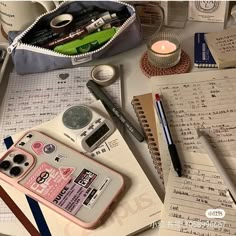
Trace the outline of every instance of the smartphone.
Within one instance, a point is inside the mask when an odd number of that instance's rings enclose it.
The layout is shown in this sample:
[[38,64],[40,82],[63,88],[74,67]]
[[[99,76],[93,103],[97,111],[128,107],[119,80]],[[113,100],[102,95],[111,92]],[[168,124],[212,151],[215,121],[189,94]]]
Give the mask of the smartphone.
[[105,166],[52,138],[43,133],[34,130],[28,132],[9,149],[0,159],[0,178],[12,185],[27,195],[49,207],[58,213],[84,228],[90,229],[98,227],[101,224],[103,217],[109,213],[112,205],[117,201],[118,197],[124,188],[124,179],[121,174]]

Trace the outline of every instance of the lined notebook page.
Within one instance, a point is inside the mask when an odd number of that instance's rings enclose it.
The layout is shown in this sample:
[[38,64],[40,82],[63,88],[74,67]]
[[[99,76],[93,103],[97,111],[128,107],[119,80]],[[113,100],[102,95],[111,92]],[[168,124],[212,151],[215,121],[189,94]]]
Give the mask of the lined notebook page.
[[[178,236],[190,235],[207,236],[223,236],[236,235],[236,208],[232,200],[228,194],[225,186],[220,176],[215,168],[210,161],[207,155],[203,154],[191,153],[186,152],[181,154],[182,159],[183,173],[183,177],[176,177],[175,171],[171,169],[167,187],[164,205],[162,213],[159,235]],[[209,209],[223,209],[225,212],[225,216],[221,219],[211,219],[206,217],[205,212]],[[236,180],[236,163],[232,161],[230,167],[226,167],[229,174]]]
[[[181,148],[188,151],[197,152],[205,152],[201,148],[200,144],[197,139],[197,135],[196,128],[205,129],[210,134],[211,140],[214,145],[222,155],[236,157],[236,92],[236,69],[231,69],[227,70],[218,70],[205,72],[200,72],[177,75],[151,77],[153,94],[159,93],[161,96],[171,133],[174,141],[177,145],[178,149]],[[159,125],[158,130],[158,134],[164,177],[164,182],[167,183],[168,173],[170,164],[170,160],[167,156],[168,150],[162,143],[166,143],[164,135],[162,135],[162,129]]]
[[[163,99],[163,103],[173,139],[177,146],[184,172],[183,177],[180,178],[175,176],[175,172],[171,170],[168,180],[163,212],[161,229],[159,235],[178,236],[182,235],[217,236],[236,235],[236,211],[234,210],[231,198],[226,193],[226,188],[215,168],[214,168],[207,155],[204,154],[197,136],[196,128],[204,129],[210,134],[212,143],[223,160],[231,177],[236,180],[236,163],[235,165],[236,143],[236,95],[235,91],[236,85],[236,68],[231,70],[202,72],[169,76],[152,78],[152,82],[153,94],[159,93]],[[210,208],[220,208],[225,210],[226,216],[222,219],[208,219],[205,215],[206,210]],[[161,152],[166,149],[166,143],[163,137],[160,143],[161,157],[170,163],[170,158],[167,151]]]
[[185,74],[160,77],[153,77],[152,79],[153,93],[159,93],[162,99],[165,111],[172,135],[175,143],[181,145],[186,151],[202,152],[200,145],[197,139],[197,135],[196,128],[207,130],[211,137],[211,141],[224,156],[229,156],[236,157],[236,73],[236,69],[231,69],[229,70],[220,70],[205,72],[201,72]]
[[[93,67],[79,67],[77,68],[65,69],[44,73],[32,74],[20,76],[13,72],[10,76],[8,86],[1,109],[0,128],[0,140],[2,140],[6,137],[15,133],[22,131],[40,124],[53,118],[69,106],[81,104],[90,104],[96,100],[87,88],[86,85],[87,81],[91,78],[90,74]],[[121,106],[121,82],[120,77],[111,85],[106,87],[105,90],[114,102],[120,106]],[[6,149],[3,143],[0,147],[0,152]]]

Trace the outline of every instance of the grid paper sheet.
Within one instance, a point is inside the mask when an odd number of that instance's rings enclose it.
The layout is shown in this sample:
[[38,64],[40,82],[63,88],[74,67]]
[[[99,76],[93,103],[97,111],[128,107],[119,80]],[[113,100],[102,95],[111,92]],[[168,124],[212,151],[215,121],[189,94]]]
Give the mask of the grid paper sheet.
[[[1,141],[0,152],[5,151],[5,146],[2,140],[6,137],[15,133],[22,131],[40,124],[53,118],[69,106],[81,104],[90,104],[96,100],[86,87],[87,80],[91,79],[90,75],[93,68],[93,67],[83,67],[59,70],[45,73],[25,75],[23,76],[17,75],[15,72],[11,73],[7,89],[1,109],[0,126],[0,137]],[[121,93],[121,81],[119,76],[113,84],[104,88],[104,89],[109,95],[114,103],[121,107],[122,106]],[[17,219],[10,210],[0,198],[0,222],[13,222]],[[104,71],[102,76],[106,76],[106,71]]]
[[3,222],[1,223],[8,222],[12,222],[16,221],[17,218],[15,216],[4,202],[0,197],[0,223]]
[[[7,89],[1,109],[0,128],[0,137],[2,145],[0,147],[0,152],[5,151],[5,146],[2,140],[7,137],[16,133],[38,125],[43,122],[45,122],[53,118],[69,106],[81,104],[90,104],[96,100],[86,86],[87,81],[91,79],[91,70],[95,67],[91,66],[89,67],[83,67],[66,69],[43,73],[24,75],[17,75],[15,72],[11,73]],[[113,84],[104,88],[104,89],[115,104],[121,105],[121,81],[119,77]]]

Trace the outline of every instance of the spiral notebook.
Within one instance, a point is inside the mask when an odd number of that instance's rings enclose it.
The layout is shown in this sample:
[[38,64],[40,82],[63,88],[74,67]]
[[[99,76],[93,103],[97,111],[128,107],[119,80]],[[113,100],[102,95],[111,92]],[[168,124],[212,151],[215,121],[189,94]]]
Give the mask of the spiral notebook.
[[132,102],[133,107],[139,122],[144,132],[147,142],[149,151],[155,168],[162,181],[163,185],[164,183],[161,160],[158,144],[158,138],[156,129],[155,116],[153,102],[152,95],[153,94],[149,93],[148,94],[138,95],[139,96],[134,96]]
[[216,68],[218,67],[209,49],[205,40],[205,33],[201,33],[203,32],[199,33],[195,33],[194,40],[194,65],[199,68]]

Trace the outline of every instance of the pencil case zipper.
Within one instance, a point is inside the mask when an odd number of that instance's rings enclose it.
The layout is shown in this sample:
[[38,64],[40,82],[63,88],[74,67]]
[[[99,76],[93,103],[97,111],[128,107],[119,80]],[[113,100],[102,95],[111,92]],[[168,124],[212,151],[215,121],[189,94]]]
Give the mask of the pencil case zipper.
[[131,24],[133,23],[136,18],[136,12],[134,8],[134,7],[129,4],[120,1],[114,0],[110,0],[110,2],[114,2],[119,3],[128,7],[132,9],[134,14],[133,14],[123,23],[121,27],[119,27],[112,38],[100,48],[86,53],[75,55],[67,55],[57,52],[52,51],[52,50],[33,45],[28,44],[21,42],[21,39],[38,23],[41,18],[52,13],[56,11],[60,8],[67,4],[69,4],[70,3],[66,1],[62,3],[57,7],[51,11],[43,14],[38,17],[28,28],[15,38],[7,50],[10,55],[15,49],[22,49],[29,50],[40,53],[43,53],[47,55],[54,56],[70,58],[75,58],[79,59],[93,54],[101,51],[108,45],[123,31]]

